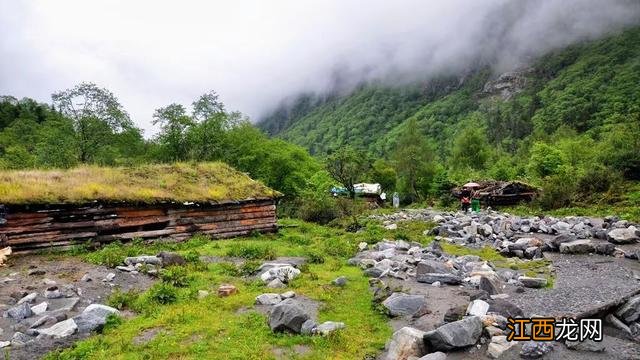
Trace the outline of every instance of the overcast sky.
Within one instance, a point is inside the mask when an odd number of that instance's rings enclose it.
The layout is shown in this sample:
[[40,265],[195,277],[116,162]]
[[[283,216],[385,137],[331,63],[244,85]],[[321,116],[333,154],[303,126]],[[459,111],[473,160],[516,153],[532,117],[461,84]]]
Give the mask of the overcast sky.
[[508,70],[545,51],[636,23],[640,17],[640,0],[546,0],[524,1],[487,0],[287,0],[181,1],[51,0],[0,0],[0,94],[31,98],[50,103],[50,94],[84,81],[94,82],[113,91],[138,125],[144,129],[147,136],[152,135],[151,116],[154,109],[175,102],[187,105],[200,94],[212,89],[217,91],[229,109],[241,111],[256,119],[284,99],[302,91],[324,91],[338,79],[347,86],[364,80],[377,79],[393,82],[424,78],[441,71],[463,69],[480,58],[493,60],[498,71]]

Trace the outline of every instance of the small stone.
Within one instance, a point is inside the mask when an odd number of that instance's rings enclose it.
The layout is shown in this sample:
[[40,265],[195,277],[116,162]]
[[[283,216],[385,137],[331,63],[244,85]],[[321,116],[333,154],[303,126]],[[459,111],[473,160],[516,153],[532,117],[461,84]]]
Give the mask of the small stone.
[[426,303],[424,295],[410,295],[396,292],[383,301],[382,304],[391,316],[412,316],[423,313],[426,309]]
[[337,322],[327,321],[317,326],[313,332],[313,333],[318,334],[322,336],[326,336],[338,330],[343,329],[345,328],[345,324],[341,322]]
[[358,247],[359,251],[363,251],[367,249],[368,247],[368,243],[364,242],[360,242],[358,245]]
[[517,279],[526,287],[531,288],[542,288],[546,286],[548,281],[544,278],[540,278],[521,276]]
[[186,264],[187,263],[185,258],[181,255],[177,253],[173,252],[167,252],[163,251],[163,252],[158,253],[157,258],[161,259],[161,264],[157,264],[155,265],[160,265],[165,267],[172,266],[181,266]]
[[385,229],[390,230],[396,230],[398,227],[398,225],[394,223],[392,224],[387,225],[386,224]]
[[57,286],[54,286],[47,288],[44,293],[44,297],[48,299],[55,299],[63,297],[63,295],[60,291]]
[[130,266],[116,266],[116,269],[122,271],[127,272],[131,272],[136,270],[137,269],[133,266],[129,265]]
[[78,329],[77,325],[73,319],[67,319],[56,324],[48,328],[39,330],[39,333],[42,335],[49,336],[55,338],[61,338],[69,336],[75,333]]
[[255,303],[258,305],[275,305],[281,302],[282,300],[281,296],[279,294],[271,293],[266,293],[264,294],[258,295],[255,299]]
[[280,293],[280,297],[284,300],[285,299],[294,298],[296,295],[294,291],[288,291],[281,294]]
[[88,282],[92,281],[92,279],[89,275],[88,273],[85,273],[80,280],[82,282]]
[[140,255],[142,256],[130,257],[125,258],[124,263],[127,265],[135,265],[139,263],[155,265],[161,266],[162,264],[162,259],[156,256],[144,255]]
[[467,315],[476,316],[485,316],[490,306],[488,303],[482,300],[473,300],[468,306],[466,311]]
[[520,356],[527,358],[539,358],[553,350],[553,344],[550,342],[543,342],[529,341],[524,343],[520,352]]
[[565,344],[569,349],[581,351],[600,352],[604,352],[606,349],[602,342],[596,342],[590,339],[586,339],[583,341],[566,341]]
[[104,279],[102,280],[105,282],[110,282],[115,278],[116,274],[114,273],[108,273]]
[[269,282],[266,286],[269,288],[285,288],[286,286],[283,282],[278,279],[273,279],[273,280]]
[[431,286],[434,287],[439,287],[441,286],[441,282],[440,281],[436,281],[432,283]]
[[37,295],[37,293],[33,292],[21,298],[16,304],[19,305],[23,303],[31,303],[36,299]]
[[38,276],[43,275],[47,272],[44,270],[39,269],[35,268],[37,269],[32,269],[28,271],[28,275],[33,276]]
[[32,340],[33,339],[29,336],[21,332],[15,332],[12,337],[11,344],[13,346],[22,346],[26,344]]
[[220,285],[217,291],[218,296],[222,297],[226,297],[237,293],[238,289],[233,285],[227,284],[224,284]]
[[310,319],[308,319],[302,324],[301,329],[301,334],[308,335],[314,334],[313,333],[317,326],[317,324],[314,320]]
[[416,276],[416,281],[426,283],[430,283],[439,282],[445,284],[457,285],[462,283],[462,278],[458,276],[452,274],[428,273],[427,274],[423,274],[419,276]]
[[43,302],[35,306],[31,307],[33,314],[38,315],[42,314],[43,313],[47,310],[48,306],[48,304],[47,302]]
[[197,294],[198,299],[202,299],[205,298],[210,295],[209,291],[203,290],[198,290],[198,296]]
[[513,341],[507,341],[505,335],[501,335],[491,337],[491,342],[488,346],[487,350],[487,354],[493,359],[497,359],[506,351],[517,343]]
[[437,352],[431,353],[424,356],[418,359],[419,360],[446,360],[447,356],[446,353],[444,353],[439,351]]
[[0,341],[0,348],[4,348],[10,346],[11,344],[11,342],[9,341]]
[[45,285],[50,286],[56,285],[56,281],[46,278],[45,279],[44,277],[43,282]]
[[347,283],[347,278],[343,276],[340,276],[332,281],[332,284],[338,286],[342,287],[346,285]]
[[491,325],[484,327],[485,334],[486,333],[490,338],[496,336],[503,335],[503,330],[495,326]]

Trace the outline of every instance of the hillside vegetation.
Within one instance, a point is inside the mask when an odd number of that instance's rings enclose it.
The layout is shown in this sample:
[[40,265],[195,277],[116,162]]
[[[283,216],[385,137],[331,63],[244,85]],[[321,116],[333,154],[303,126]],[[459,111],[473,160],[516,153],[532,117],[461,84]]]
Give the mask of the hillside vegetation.
[[[439,79],[425,83],[391,87],[375,84],[363,85],[348,96],[330,97],[314,102],[307,99],[304,107],[296,108],[297,103],[287,111],[280,109],[258,124],[272,135],[305,147],[313,154],[321,157],[350,145],[377,160],[374,171],[366,180],[382,182],[379,171],[395,172],[398,181],[386,189],[412,193],[409,183],[418,185],[416,197],[434,195],[452,183],[490,178],[499,180],[522,179],[544,188],[546,196],[542,201],[543,207],[554,208],[586,203],[612,203],[623,201],[627,193],[637,191],[636,182],[640,177],[640,28],[634,28],[601,40],[575,45],[540,57],[531,66],[506,74],[494,74],[487,68],[478,69],[453,79]],[[412,172],[414,179],[407,181],[408,171],[401,166],[399,159],[421,154],[421,159],[409,157],[418,167]],[[421,144],[413,151],[406,152],[407,144]]]

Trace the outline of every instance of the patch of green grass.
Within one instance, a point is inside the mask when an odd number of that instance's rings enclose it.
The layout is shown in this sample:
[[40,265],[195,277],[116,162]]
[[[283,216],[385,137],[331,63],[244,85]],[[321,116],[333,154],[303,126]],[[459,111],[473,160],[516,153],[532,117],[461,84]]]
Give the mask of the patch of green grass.
[[233,244],[226,250],[226,256],[234,257],[238,257],[246,259],[260,259],[271,260],[276,258],[275,251],[267,244]]
[[[139,294],[117,292],[109,299],[109,303],[138,312],[137,316],[105,329],[104,334],[98,334],[77,343],[69,349],[48,354],[45,358],[49,360],[86,359],[154,359],[159,358],[206,359],[223,357],[229,359],[275,359],[274,348],[293,353],[293,346],[302,345],[310,348],[304,359],[361,359],[379,353],[392,333],[385,316],[374,309],[367,279],[359,268],[346,266],[345,258],[355,253],[355,245],[371,234],[351,233],[342,230],[291,220],[282,220],[296,227],[284,227],[278,234],[247,238],[199,242],[171,247],[182,253],[195,252],[199,255],[218,256],[249,254],[260,259],[248,260],[240,266],[229,263],[211,263],[201,267],[190,265],[185,266],[190,278],[185,287],[176,287],[169,282],[159,282],[146,292]],[[260,256],[307,256],[311,249],[325,261],[310,262],[302,268],[303,273],[289,284],[289,288],[275,291],[292,290],[322,303],[318,316],[320,322],[331,320],[345,322],[347,328],[330,337],[277,334],[270,332],[265,315],[252,310],[238,311],[252,306],[257,295],[275,290],[267,288],[263,283],[244,276],[255,271],[263,260]],[[126,254],[152,253],[158,249],[155,245],[125,244],[109,249],[119,258]],[[208,290],[212,292],[222,283],[231,283],[239,289],[237,294],[224,298],[213,295],[198,300],[196,295],[198,290]],[[160,327],[167,329],[146,344],[134,345],[132,340],[144,330]],[[347,287],[336,287],[329,284],[339,276],[345,276],[350,280]],[[105,259],[103,255],[96,255],[95,259]]]

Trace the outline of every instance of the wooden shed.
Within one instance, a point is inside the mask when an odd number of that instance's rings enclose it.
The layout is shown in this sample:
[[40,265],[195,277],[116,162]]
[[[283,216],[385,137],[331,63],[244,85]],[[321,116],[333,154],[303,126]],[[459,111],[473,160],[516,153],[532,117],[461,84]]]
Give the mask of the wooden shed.
[[79,244],[99,244],[118,240],[125,241],[137,238],[146,239],[167,237],[182,241],[195,233],[209,234],[212,238],[224,238],[245,235],[254,232],[276,232],[276,201],[280,194],[223,163],[207,163],[193,164],[170,164],[112,168],[98,167],[83,167],[67,170],[33,171],[0,171],[0,215],[0,247],[11,246],[14,252],[24,252],[49,247],[68,247]]

